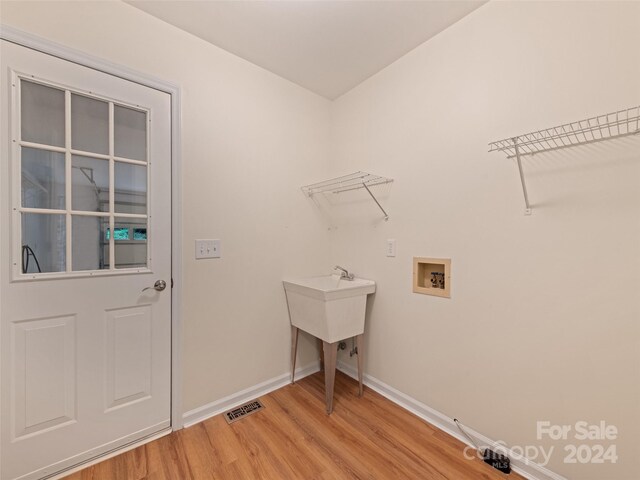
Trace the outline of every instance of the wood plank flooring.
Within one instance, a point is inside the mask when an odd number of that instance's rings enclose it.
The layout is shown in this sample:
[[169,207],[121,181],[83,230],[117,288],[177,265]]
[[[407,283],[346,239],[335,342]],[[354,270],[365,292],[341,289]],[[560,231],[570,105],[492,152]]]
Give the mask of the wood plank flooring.
[[219,415],[186,429],[181,430],[128,452],[68,476],[65,480],[99,480],[266,479],[270,480],[289,479],[321,480],[346,479],[409,479],[460,480],[523,479],[516,474],[505,475],[477,459],[468,460],[463,457],[464,444],[433,427],[366,387],[363,398],[357,398],[358,382],[337,371],[335,389],[334,412],[328,417],[325,412],[323,373],[313,375],[260,398],[266,409],[229,425]]

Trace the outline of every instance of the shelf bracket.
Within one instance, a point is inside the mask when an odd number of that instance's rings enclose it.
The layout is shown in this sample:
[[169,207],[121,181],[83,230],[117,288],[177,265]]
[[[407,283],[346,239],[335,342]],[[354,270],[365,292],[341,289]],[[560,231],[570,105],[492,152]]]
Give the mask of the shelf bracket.
[[367,185],[363,182],[362,184],[374,201],[383,213],[384,215],[384,220],[388,222],[389,216],[373,194]]
[[532,211],[529,201],[527,189],[522,164],[518,142],[518,137],[513,137],[512,139],[514,147],[520,179],[522,187],[525,205],[524,215],[531,215]]

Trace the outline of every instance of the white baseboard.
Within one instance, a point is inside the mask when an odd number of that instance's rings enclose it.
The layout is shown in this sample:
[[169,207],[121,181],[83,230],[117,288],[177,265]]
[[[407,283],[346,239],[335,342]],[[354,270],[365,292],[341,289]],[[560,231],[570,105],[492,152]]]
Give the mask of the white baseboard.
[[[463,436],[452,419],[375,378],[365,373],[363,383],[368,387],[405,409],[434,426],[458,439],[467,445],[471,445],[468,439]],[[506,454],[510,457],[512,470],[531,480],[567,480],[566,478],[548,469],[525,458],[520,457],[510,450],[504,451],[505,447],[468,427],[464,428],[479,446],[498,447],[498,451]],[[349,376],[357,379],[357,372],[356,368],[339,360],[337,368]]]
[[[183,414],[183,426],[186,428],[235,407],[278,389],[290,383],[290,373],[286,373],[218,400],[189,411]],[[306,366],[296,369],[295,375],[296,381],[317,372],[321,369],[318,361]]]

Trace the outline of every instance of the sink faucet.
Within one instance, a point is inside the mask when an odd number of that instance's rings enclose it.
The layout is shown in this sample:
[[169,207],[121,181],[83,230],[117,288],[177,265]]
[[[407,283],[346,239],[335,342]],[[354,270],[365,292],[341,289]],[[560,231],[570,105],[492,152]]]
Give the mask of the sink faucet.
[[336,265],[333,270],[340,270],[341,272],[340,279],[345,279],[350,281],[354,280],[355,277],[353,273],[349,273],[348,270],[340,266]]

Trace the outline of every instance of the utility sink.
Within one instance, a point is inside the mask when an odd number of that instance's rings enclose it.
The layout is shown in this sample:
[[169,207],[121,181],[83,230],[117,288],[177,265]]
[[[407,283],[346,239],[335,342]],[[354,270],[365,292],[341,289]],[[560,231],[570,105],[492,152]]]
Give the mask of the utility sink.
[[291,383],[294,384],[298,333],[300,329],[318,338],[321,352],[321,364],[324,368],[326,411],[330,415],[333,409],[333,396],[338,345],[340,341],[355,336],[358,366],[359,396],[363,395],[363,359],[365,346],[363,338],[367,295],[375,292],[376,286],[375,282],[370,280],[355,278],[346,270],[336,265],[336,268],[344,271],[344,276],[332,275],[283,280],[292,328],[291,345]]
[[286,293],[290,317],[292,326],[299,328],[328,343],[332,343],[362,334],[364,330],[366,303],[367,295],[375,292],[376,286],[375,281],[357,278],[350,280],[342,278],[338,275],[321,276],[287,280],[283,281]]

